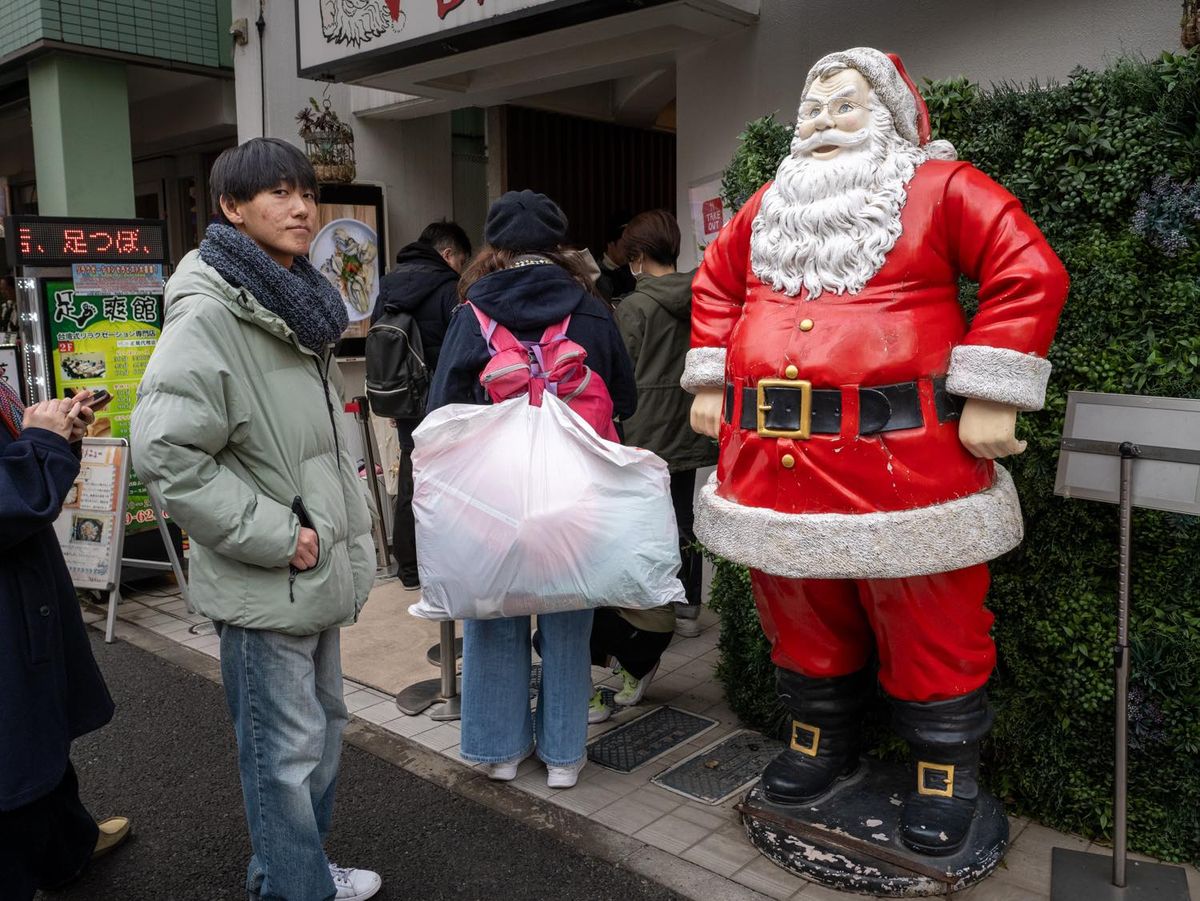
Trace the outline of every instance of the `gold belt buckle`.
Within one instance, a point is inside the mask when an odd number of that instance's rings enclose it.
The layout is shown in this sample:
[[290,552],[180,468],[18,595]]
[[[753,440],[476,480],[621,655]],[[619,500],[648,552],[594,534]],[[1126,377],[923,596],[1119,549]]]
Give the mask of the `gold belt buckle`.
[[[779,379],[762,379],[756,385],[757,434],[762,437],[788,438],[806,440],[810,438],[811,430],[812,396],[812,386],[811,381]],[[765,423],[766,415],[773,407],[765,401],[767,388],[791,388],[801,391],[800,427],[795,430],[781,430],[767,429]]]

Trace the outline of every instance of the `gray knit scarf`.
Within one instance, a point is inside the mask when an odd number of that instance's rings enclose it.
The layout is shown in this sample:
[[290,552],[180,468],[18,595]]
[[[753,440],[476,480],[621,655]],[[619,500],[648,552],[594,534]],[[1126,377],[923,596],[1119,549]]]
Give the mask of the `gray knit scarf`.
[[279,316],[294,332],[302,345],[319,353],[339,339],[348,326],[348,314],[340,293],[305,257],[295,256],[291,269],[285,269],[271,258],[252,238],[228,225],[213,222],[208,228],[199,249],[201,259],[215,269],[234,288],[246,288],[263,307]]

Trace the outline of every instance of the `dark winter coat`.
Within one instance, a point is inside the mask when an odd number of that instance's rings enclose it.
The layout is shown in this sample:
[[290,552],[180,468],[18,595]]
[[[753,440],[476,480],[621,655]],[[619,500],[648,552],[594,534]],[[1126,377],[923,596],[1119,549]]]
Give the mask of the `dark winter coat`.
[[115,708],[91,650],[71,578],[52,526],[81,467],[76,450],[56,433],[30,428],[17,439],[0,426],[0,810],[11,810],[28,804],[56,788],[65,773],[71,740],[107,724]]
[[634,364],[639,401],[638,412],[624,423],[625,443],[650,450],[666,460],[671,471],[685,471],[715,464],[717,460],[717,445],[711,438],[697,433],[690,428],[690,410],[693,397],[679,385],[691,339],[691,284],[694,272],[656,276],[638,275],[635,290],[622,300],[615,314],[617,325]]
[[[486,275],[471,286],[467,298],[483,312],[513,332],[520,341],[536,341],[547,327],[571,315],[567,336],[587,350],[587,365],[605,381],[613,401],[615,418],[622,419],[632,416],[638,404],[632,364],[607,304],[581,287],[568,272],[555,265],[517,266]],[[442,350],[442,356],[431,387],[428,407],[430,411],[450,403],[488,403],[487,396],[478,379],[490,356],[475,314],[464,304],[454,311]]]
[[457,287],[459,276],[445,261],[432,245],[421,242],[413,242],[402,249],[397,256],[397,266],[382,279],[380,285],[380,297],[384,309],[390,312],[406,312],[413,316],[419,328],[427,366],[435,371],[453,309],[458,304]]

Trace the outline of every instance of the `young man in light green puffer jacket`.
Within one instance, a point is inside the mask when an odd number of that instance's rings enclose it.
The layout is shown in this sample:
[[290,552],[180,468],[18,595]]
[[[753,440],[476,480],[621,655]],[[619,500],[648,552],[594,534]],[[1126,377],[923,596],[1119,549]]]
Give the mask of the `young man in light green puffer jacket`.
[[200,249],[187,255],[166,287],[167,323],[141,384],[132,423],[133,465],[191,537],[190,592],[193,605],[219,625],[223,682],[237,737],[243,790],[253,850],[246,883],[251,897],[292,901],[360,901],[377,893],[381,879],[371,871],[340,868],[328,861],[322,847],[331,819],[342,733],[348,717],[343,700],[339,628],[354,622],[375,578],[375,557],[367,508],[341,425],[342,396],[332,345],[346,328],[347,313],[338,292],[305,258],[317,226],[316,177],[304,154],[281,140],[255,139],[220,155],[211,177],[214,204],[224,221],[210,226]]

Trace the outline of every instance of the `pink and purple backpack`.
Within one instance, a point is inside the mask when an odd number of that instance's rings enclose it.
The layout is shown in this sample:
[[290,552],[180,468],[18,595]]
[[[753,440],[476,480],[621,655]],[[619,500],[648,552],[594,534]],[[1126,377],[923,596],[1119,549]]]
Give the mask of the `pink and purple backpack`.
[[478,378],[492,400],[496,403],[527,394],[531,405],[541,406],[543,393],[548,390],[564,402],[590,425],[600,437],[615,442],[619,440],[613,421],[613,403],[605,382],[586,365],[587,351],[566,336],[571,316],[547,328],[537,342],[523,342],[473,304],[469,304],[477,318],[491,357]]

